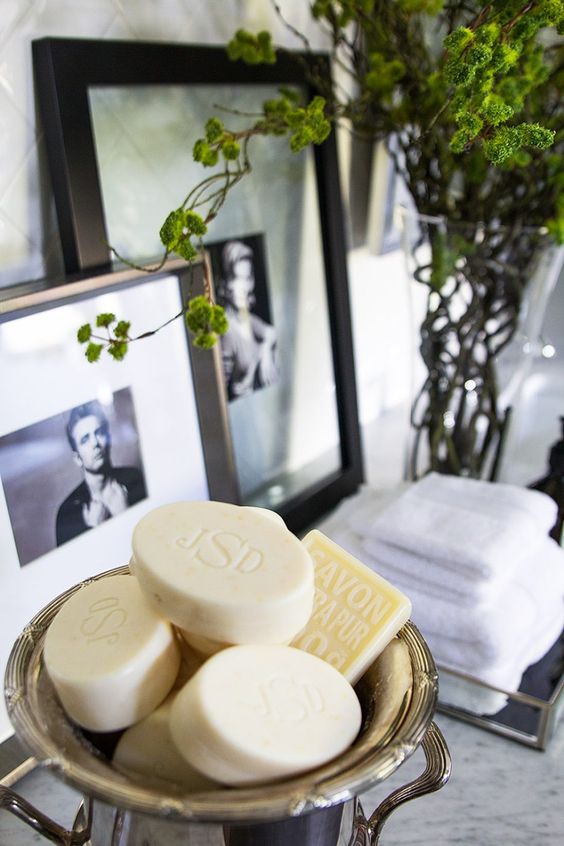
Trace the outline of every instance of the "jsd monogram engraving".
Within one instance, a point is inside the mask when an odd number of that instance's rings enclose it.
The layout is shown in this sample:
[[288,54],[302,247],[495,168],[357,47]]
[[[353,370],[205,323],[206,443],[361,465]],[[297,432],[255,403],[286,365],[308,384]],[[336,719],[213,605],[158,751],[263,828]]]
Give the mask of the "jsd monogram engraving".
[[248,540],[234,533],[213,529],[198,529],[192,537],[180,537],[176,539],[176,545],[187,552],[191,558],[207,567],[235,570],[241,573],[251,573],[258,569],[263,561],[263,555],[259,550],[251,546]]
[[107,597],[96,601],[88,608],[89,614],[83,621],[80,627],[80,633],[90,642],[103,640],[109,645],[114,645],[119,639],[120,635],[119,630],[127,620],[127,611],[119,606],[119,599],[115,597]]
[[269,717],[280,722],[289,722],[298,723],[317,713],[318,714],[325,710],[325,704],[319,689],[314,685],[308,682],[298,681],[290,677],[275,676],[257,686],[258,701],[245,703],[261,716]]

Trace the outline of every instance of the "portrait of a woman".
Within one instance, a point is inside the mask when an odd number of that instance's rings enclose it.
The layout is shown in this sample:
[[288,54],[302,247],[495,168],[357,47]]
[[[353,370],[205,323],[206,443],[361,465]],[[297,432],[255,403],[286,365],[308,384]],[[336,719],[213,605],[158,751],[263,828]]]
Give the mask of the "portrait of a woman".
[[229,323],[229,330],[222,338],[222,354],[223,366],[229,401],[234,400],[278,382],[279,370],[277,358],[277,339],[275,327],[255,311],[255,258],[252,246],[241,240],[229,240],[220,247],[222,275],[218,292],[219,303],[224,306]]

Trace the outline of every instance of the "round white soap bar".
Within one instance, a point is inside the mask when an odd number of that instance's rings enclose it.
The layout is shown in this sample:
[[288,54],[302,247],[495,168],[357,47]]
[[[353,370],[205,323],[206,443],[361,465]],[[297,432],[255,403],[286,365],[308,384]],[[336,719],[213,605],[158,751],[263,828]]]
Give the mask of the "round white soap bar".
[[216,784],[191,766],[179,752],[172,740],[169,725],[169,717],[174,695],[171,695],[154,711],[149,716],[127,729],[119,740],[114,752],[113,761],[119,768],[140,774],[177,783],[191,792],[207,791],[216,788]]
[[103,732],[125,728],[145,717],[162,702],[174,684],[180,666],[180,650],[170,624],[155,612],[144,596],[133,575],[118,575],[96,580],[80,588],[62,607],[48,629],[45,642],[44,657],[46,668],[66,712],[76,723],[89,730]]
[[285,528],[287,528],[285,522],[281,516],[276,512],[261,506],[240,506],[260,516],[269,518]]
[[205,659],[205,656],[198,652],[189,644],[184,639],[177,630],[177,641],[179,645],[181,656],[180,667],[172,689],[174,691],[180,689],[194,674],[201,666]]
[[339,672],[326,662],[308,653],[286,646],[247,645],[231,647],[210,658],[176,696],[171,708],[170,723],[172,738],[181,754],[196,768],[216,781],[235,786],[262,783],[297,774],[318,766],[336,757],[353,742],[361,726],[361,708],[354,689]]
[[161,613],[186,632],[218,642],[280,644],[288,641],[304,627],[311,613],[314,591],[314,566],[310,554],[279,518],[275,519],[270,512],[262,514],[260,509],[213,502],[180,502],[155,509],[142,518],[133,531],[131,568],[147,596]]
[[[202,661],[206,658],[211,656],[224,649],[234,645],[233,643],[229,643],[217,641],[198,635],[192,633],[182,629],[178,629],[182,639],[188,646],[192,648]],[[290,639],[284,644],[279,645],[289,645]]]
[[215,654],[220,651],[233,645],[234,644],[212,640],[203,636],[194,634],[183,629],[179,629],[182,639],[203,659]]

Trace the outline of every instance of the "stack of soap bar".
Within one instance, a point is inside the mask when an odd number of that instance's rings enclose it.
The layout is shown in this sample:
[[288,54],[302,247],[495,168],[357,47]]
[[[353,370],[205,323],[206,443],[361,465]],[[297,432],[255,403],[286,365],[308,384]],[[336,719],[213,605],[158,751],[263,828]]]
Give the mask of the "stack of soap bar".
[[[264,509],[213,502],[182,502],[156,508],[141,519],[133,533],[132,575],[106,576],[81,587],[63,606],[47,631],[44,653],[45,664],[65,711],[78,725],[98,733],[126,729],[113,756],[120,769],[181,784],[186,790],[201,792],[220,784],[242,786],[274,781],[320,766],[342,753],[354,740],[361,726],[361,707],[353,686],[410,616],[411,604],[402,593],[316,530],[299,542],[276,513]],[[382,726],[390,723],[411,677],[409,655],[398,652],[400,643],[385,668],[384,698],[394,705],[380,710]],[[371,684],[368,672],[361,684]]]
[[271,781],[314,768],[336,757],[353,742],[361,726],[361,707],[355,692],[341,673],[319,658],[288,646],[247,645],[230,647],[208,659],[173,700],[170,716],[170,730],[177,748],[190,764],[214,780],[228,785],[239,786]]
[[82,727],[99,733],[125,728],[147,716],[164,700],[174,684],[180,666],[180,651],[171,625],[153,610],[140,589],[135,578],[128,575],[118,575],[97,580],[80,588],[62,607],[48,629],[44,649],[45,665],[63,706],[70,717]]
[[189,680],[200,667],[205,659],[203,655],[199,653],[186,643],[185,638],[178,636],[178,643],[180,648],[181,658],[179,670],[173,686],[173,690],[178,690]]
[[143,720],[127,729],[119,740],[113,755],[113,761],[122,769],[159,779],[164,779],[181,785],[190,792],[208,791],[215,788],[216,784],[191,766],[178,751],[171,737],[169,725],[169,716],[175,694],[171,694],[164,703]]
[[292,645],[316,655],[334,665],[353,685],[409,618],[412,606],[410,600],[405,595],[317,530],[312,530],[302,541],[311,555],[315,566],[315,597],[312,615],[304,629],[293,641]]
[[214,640],[198,635],[196,635],[184,629],[179,629],[183,639],[202,659],[206,658],[234,644]]
[[147,597],[161,614],[190,635],[222,643],[261,643],[278,644],[290,641],[305,625],[311,613],[314,590],[314,567],[309,553],[279,518],[261,510],[214,502],[182,502],[159,507],[141,518],[133,533],[131,568]]

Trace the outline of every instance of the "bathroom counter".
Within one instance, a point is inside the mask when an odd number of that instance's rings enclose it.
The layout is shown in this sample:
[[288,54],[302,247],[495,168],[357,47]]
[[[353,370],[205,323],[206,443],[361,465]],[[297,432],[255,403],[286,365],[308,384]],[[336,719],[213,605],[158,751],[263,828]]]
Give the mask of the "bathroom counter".
[[[385,826],[380,842],[381,846],[452,846],[457,843],[466,846],[542,846],[564,841],[564,818],[561,801],[564,790],[564,720],[560,723],[546,751],[541,752],[443,715],[438,715],[436,721],[444,735],[453,759],[452,776],[447,785],[436,793],[411,801],[394,812]],[[36,769],[23,778],[14,788],[44,812],[66,826],[72,823],[79,801],[79,795],[47,771]],[[370,813],[391,791],[417,777],[425,767],[423,751],[419,749],[391,777],[362,796],[365,812]],[[5,811],[0,811],[0,846],[29,846],[48,842]]]

